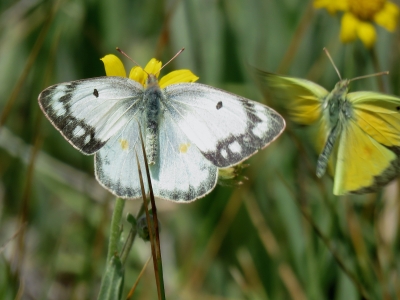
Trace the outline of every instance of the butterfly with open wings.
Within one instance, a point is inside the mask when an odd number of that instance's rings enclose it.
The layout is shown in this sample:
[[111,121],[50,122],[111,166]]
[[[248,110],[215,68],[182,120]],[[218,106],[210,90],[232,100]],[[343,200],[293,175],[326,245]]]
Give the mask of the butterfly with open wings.
[[117,75],[73,81],[54,85],[42,91],[38,99],[41,108],[49,120],[74,147],[86,155],[95,154],[95,174],[98,181],[115,195],[124,198],[139,198],[141,195],[135,151],[138,153],[140,165],[144,164],[139,135],[139,127],[142,131],[154,194],[157,197],[179,202],[188,202],[203,197],[215,187],[217,180],[218,168],[225,168],[238,164],[275,140],[284,130],[285,122],[281,116],[269,107],[237,95],[210,86],[192,82],[199,79],[188,70],[182,70],[171,72],[158,81],[158,75],[161,69],[161,63],[153,58],[145,68],[134,67],[127,79],[121,62],[114,55],[108,55],[104,59],[107,75]]
[[350,79],[342,79],[328,52],[324,49],[341,79],[331,92],[313,82],[303,79],[278,75],[253,68],[257,79],[266,93],[284,106],[291,120],[296,123],[303,125],[318,125],[316,147],[319,154],[316,173],[318,177],[322,177],[326,171],[334,178],[333,194],[340,195],[351,193],[359,194],[373,192],[390,181],[400,173],[400,98],[394,96],[373,92],[348,92],[350,81],[371,76],[388,74],[384,72]]

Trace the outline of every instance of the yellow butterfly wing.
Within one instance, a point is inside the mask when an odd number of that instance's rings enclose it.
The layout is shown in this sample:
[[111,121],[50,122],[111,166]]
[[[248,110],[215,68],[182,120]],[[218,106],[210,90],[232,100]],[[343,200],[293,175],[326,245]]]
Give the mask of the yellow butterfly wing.
[[354,108],[355,116],[358,125],[373,138],[380,143],[389,147],[396,146],[400,146],[400,98],[394,96],[370,92],[356,92],[348,94],[347,98],[352,104]]
[[[329,133],[328,122],[322,113],[323,100],[329,93],[326,89],[311,81],[303,79],[279,75],[259,70],[260,69],[254,69],[257,80],[261,87],[264,94],[269,100],[273,100],[273,104],[283,108],[282,114],[285,115],[285,111],[292,121],[298,124],[305,125],[311,125],[309,129],[311,135],[316,138],[313,140],[317,153],[320,153],[324,147]],[[337,151],[337,147],[335,147],[329,161],[328,168],[329,174],[333,177],[335,168],[333,156]]]
[[400,145],[400,114],[398,111],[400,103],[400,99],[396,97],[387,95],[369,92],[355,92],[347,95],[347,99],[352,103],[353,109],[353,117],[343,124],[341,134],[337,142],[338,148],[334,178],[334,195],[342,195],[348,193],[360,193],[373,192],[379,187],[385,184],[391,180],[398,174],[399,168],[399,163],[398,156],[391,150],[387,147],[395,147]]
[[324,98],[328,93],[326,89],[308,80],[279,75],[255,69],[254,72],[263,92],[268,98],[272,98],[274,102],[277,106],[283,106],[287,112],[289,117],[293,122],[304,125],[309,125],[320,119],[322,114],[322,102]]

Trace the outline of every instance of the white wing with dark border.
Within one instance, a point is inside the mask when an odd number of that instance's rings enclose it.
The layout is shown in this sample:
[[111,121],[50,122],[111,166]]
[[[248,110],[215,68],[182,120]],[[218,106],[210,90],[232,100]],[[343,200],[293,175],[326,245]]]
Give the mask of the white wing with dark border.
[[[203,156],[196,146],[192,143],[174,122],[167,111],[160,118],[158,138],[159,144],[156,163],[149,166],[154,194],[156,197],[179,202],[189,202],[206,195],[215,187],[217,179],[217,168]],[[139,183],[137,163],[135,156],[136,149],[141,166],[146,192],[148,192],[148,187],[139,135],[138,121],[142,123],[142,131],[144,127],[143,116],[138,115],[130,120],[122,130],[108,141],[105,146],[98,151],[95,156],[95,163],[96,177],[102,185],[118,196],[124,198],[138,198],[142,196]]]
[[267,146],[281,134],[285,127],[285,120],[276,112],[267,106],[225,91],[205,85],[196,83],[183,83],[168,86],[164,89],[165,101],[164,105],[174,121],[186,135],[191,143],[195,144],[206,158],[216,166],[222,168],[234,165],[246,159],[259,150]]
[[38,99],[40,107],[50,121],[72,145],[84,154],[92,154],[99,150],[103,145],[127,123],[134,112],[139,109],[140,102],[143,98],[143,87],[138,83],[127,78],[119,77],[100,77],[63,83],[54,85],[46,89],[40,94]]

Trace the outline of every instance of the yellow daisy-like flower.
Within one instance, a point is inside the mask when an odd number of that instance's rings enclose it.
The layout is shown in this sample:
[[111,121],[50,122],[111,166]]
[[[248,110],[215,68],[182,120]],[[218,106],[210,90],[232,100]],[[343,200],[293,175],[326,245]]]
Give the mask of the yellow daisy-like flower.
[[[153,57],[148,63],[144,69],[144,70],[140,67],[136,66],[131,69],[129,76],[130,79],[138,82],[146,88],[146,83],[148,74],[154,74],[158,79],[162,63]],[[169,85],[178,83],[187,82],[196,82],[199,78],[190,71],[186,69],[179,70],[173,71],[164,76],[159,80],[159,84],[160,88],[164,88]],[[107,76],[114,76],[127,77],[125,69],[120,59],[116,55],[109,54],[102,58],[105,68]]]
[[386,0],[314,0],[314,7],[319,8],[325,8],[330,14],[334,14],[339,11],[343,11],[345,12],[341,20],[341,27],[340,38],[343,43],[351,42],[359,38],[367,48],[372,47],[376,40],[376,36],[377,34],[374,25],[374,23],[383,27],[387,30],[391,32],[395,30],[399,13],[399,7],[395,4]]
[[342,42],[346,43],[353,41],[357,38],[359,38],[367,48],[372,47],[376,40],[376,31],[373,22],[391,32],[395,30],[399,13],[399,9],[397,5],[391,2],[384,0],[347,0],[348,4],[348,11],[343,15],[341,23],[341,31],[340,35]]

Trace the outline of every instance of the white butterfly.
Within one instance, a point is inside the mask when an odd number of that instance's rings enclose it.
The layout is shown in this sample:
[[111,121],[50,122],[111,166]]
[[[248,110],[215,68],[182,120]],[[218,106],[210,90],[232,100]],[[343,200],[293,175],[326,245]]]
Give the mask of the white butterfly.
[[[238,164],[269,144],[279,136],[285,127],[285,121],[278,113],[268,107],[245,98],[206,85],[195,83],[183,83],[173,84],[161,89],[154,74],[148,74],[146,87],[135,81],[128,78],[112,76],[92,78],[53,85],[42,92],[38,99],[41,108],[49,120],[74,147],[86,155],[95,154],[95,172],[97,180],[115,195],[124,198],[141,198],[141,194],[135,150],[138,154],[141,167],[144,163],[139,136],[139,121],[142,129],[154,193],[155,197],[176,201],[192,201],[208,194],[216,186],[218,169]],[[143,177],[147,188],[146,175]]]

